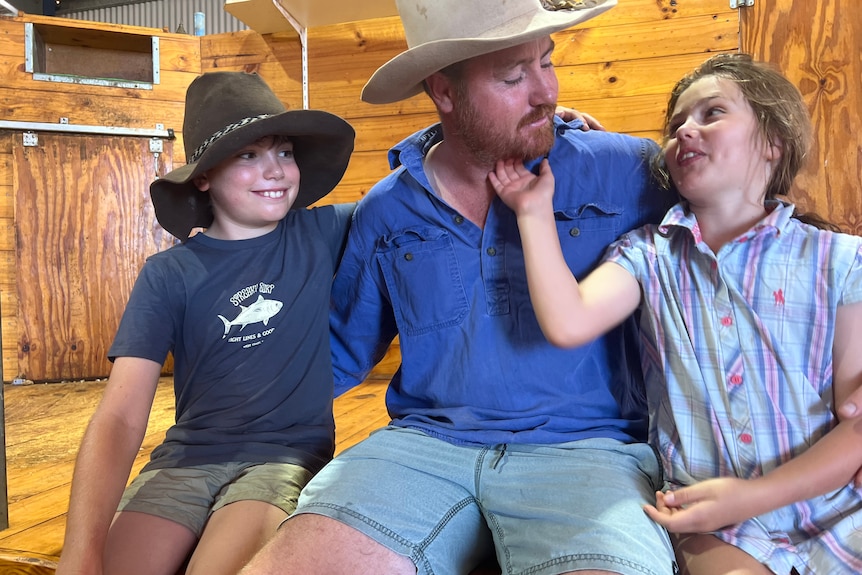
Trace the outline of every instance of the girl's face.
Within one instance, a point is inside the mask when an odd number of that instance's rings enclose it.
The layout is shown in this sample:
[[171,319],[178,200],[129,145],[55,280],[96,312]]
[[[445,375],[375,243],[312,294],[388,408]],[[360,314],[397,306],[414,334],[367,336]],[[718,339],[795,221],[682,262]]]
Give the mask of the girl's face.
[[280,220],[284,218],[296,199],[300,181],[300,173],[293,154],[293,143],[282,138],[266,137],[240,149],[233,155],[194,180],[200,191],[210,193],[215,220],[206,234],[223,239],[245,239],[259,236],[274,230]]
[[663,150],[668,171],[676,187],[689,202],[696,203],[737,198],[762,203],[774,160],[778,158],[781,149],[767,143],[761,133],[753,110],[734,81],[717,76],[707,76],[697,80],[681,94],[674,109],[668,129],[669,137]]

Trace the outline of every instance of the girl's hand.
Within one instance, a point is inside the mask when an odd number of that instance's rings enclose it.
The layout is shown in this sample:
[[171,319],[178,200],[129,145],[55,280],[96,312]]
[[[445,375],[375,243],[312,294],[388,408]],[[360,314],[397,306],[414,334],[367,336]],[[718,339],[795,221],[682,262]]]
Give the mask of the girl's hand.
[[543,159],[540,165],[538,177],[526,169],[521,161],[509,160],[499,160],[496,165],[495,170],[489,173],[488,177],[492,186],[504,203],[518,215],[522,215],[548,208],[552,202],[555,180],[547,159]]
[[656,506],[645,505],[644,510],[652,519],[670,531],[676,533],[707,533],[729,525],[737,524],[757,515],[756,506],[758,495],[753,482],[737,478],[724,477],[705,481],[674,491],[656,493]]

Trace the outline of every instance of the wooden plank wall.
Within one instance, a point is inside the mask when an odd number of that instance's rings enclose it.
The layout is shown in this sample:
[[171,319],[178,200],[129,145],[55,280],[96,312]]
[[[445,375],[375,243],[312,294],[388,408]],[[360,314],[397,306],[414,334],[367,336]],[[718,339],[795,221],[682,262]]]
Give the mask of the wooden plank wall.
[[804,209],[816,212],[849,233],[862,235],[862,83],[862,13],[857,0],[833,0],[818,2],[795,2],[791,0],[773,0],[755,3],[754,8],[742,11],[741,48],[759,59],[774,63],[800,89],[811,113],[815,140],[804,170],[797,179],[791,198]]
[[[28,15],[20,17],[0,17],[0,119],[8,121],[58,123],[61,118],[68,118],[68,124],[154,129],[157,122],[175,130],[178,140],[174,145],[174,160],[180,165],[185,162],[181,136],[185,92],[188,85],[200,72],[200,39],[194,36],[168,33],[159,30]],[[88,31],[108,31],[139,35],[157,35],[160,39],[160,83],[149,90],[36,81],[25,70],[25,22],[58,25]],[[23,328],[19,324],[18,286],[15,264],[15,229],[12,147],[16,141],[20,145],[21,132],[0,131],[0,328],[2,332],[2,379],[8,382],[22,372],[20,341]],[[62,190],[46,190],[45,193],[62,193]],[[62,289],[51,296],[62,297]],[[99,222],[93,222],[93,226],[105,227]]]

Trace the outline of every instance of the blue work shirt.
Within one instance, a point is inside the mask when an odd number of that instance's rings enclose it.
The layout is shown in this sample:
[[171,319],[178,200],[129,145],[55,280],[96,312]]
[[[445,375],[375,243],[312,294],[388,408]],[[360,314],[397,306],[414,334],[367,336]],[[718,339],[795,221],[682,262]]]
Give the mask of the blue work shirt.
[[[515,215],[498,197],[491,204],[483,230],[434,194],[422,166],[426,152],[443,137],[439,124],[409,136],[389,152],[392,173],[374,186],[356,208],[347,246],[333,285],[331,328],[336,385],[348,386],[360,384],[398,334],[402,361],[388,388],[386,400],[393,425],[411,427],[455,444],[495,445],[509,443],[551,444],[593,437],[608,437],[628,442],[646,440],[647,418],[635,325],[631,320],[589,344],[571,350],[550,345],[541,332],[530,301],[520,238]],[[651,140],[598,131],[583,132],[556,119],[556,142],[548,157],[556,179],[555,216],[565,258],[579,279],[598,263],[607,246],[625,232],[649,222],[658,222],[676,198],[658,189],[649,175],[649,160],[658,148]],[[526,165],[537,170],[539,158]]]

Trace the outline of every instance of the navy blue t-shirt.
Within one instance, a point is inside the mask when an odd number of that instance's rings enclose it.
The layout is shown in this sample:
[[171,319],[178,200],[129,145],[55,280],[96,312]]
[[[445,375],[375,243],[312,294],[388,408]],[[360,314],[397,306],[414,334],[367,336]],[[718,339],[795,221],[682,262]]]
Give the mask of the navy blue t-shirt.
[[217,240],[199,233],[183,244],[149,257],[138,277],[108,357],[132,356],[162,362],[173,352],[176,422],[168,431],[164,443],[155,449],[145,469],[151,469],[228,462],[289,462],[316,471],[332,457],[334,449],[333,390],[328,315],[332,279],[343,248],[353,205],[290,211],[274,231],[258,238],[236,241]]

